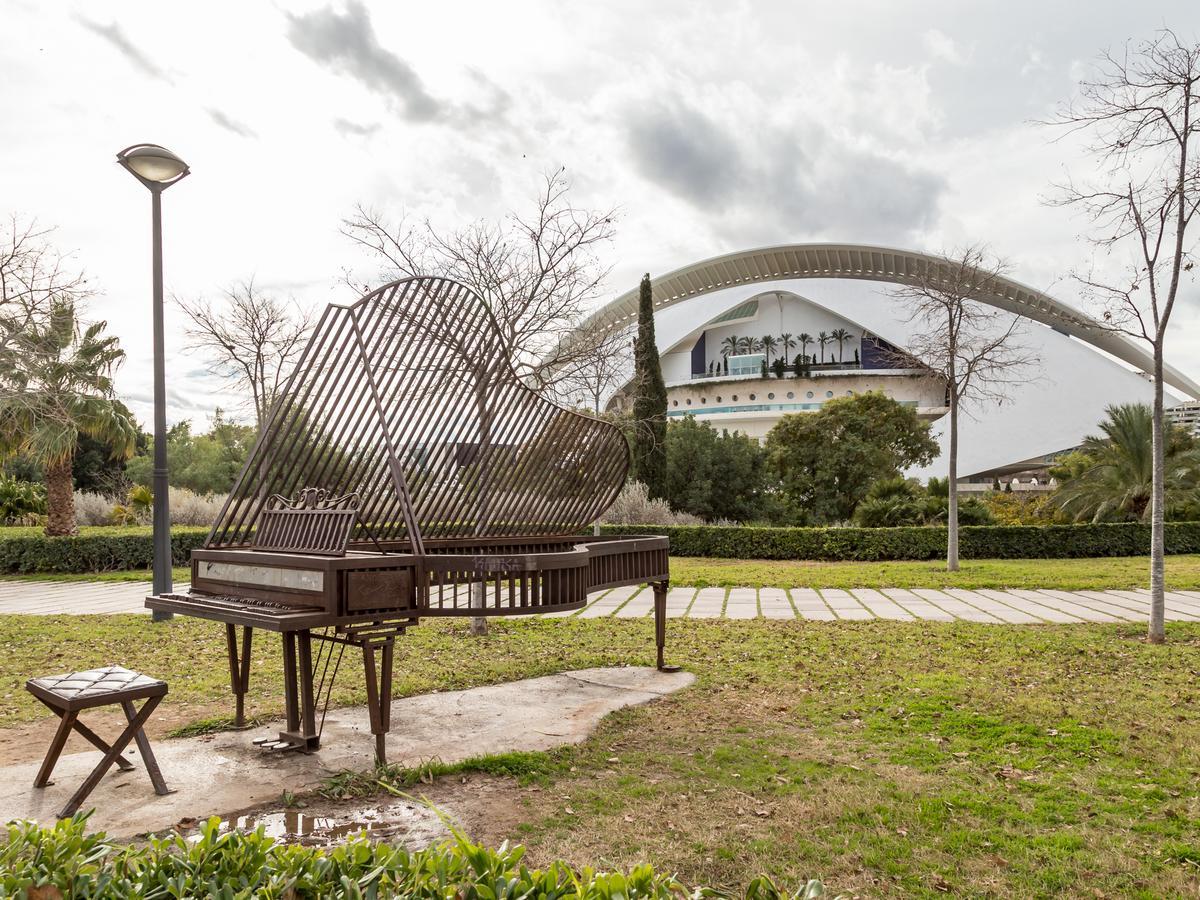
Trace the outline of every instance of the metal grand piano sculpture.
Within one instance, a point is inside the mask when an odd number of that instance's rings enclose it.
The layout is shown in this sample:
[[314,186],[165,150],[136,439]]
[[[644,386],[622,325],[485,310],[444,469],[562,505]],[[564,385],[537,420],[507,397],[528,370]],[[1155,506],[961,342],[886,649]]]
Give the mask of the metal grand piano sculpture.
[[611,538],[583,536],[583,530],[614,501],[627,475],[630,450],[616,426],[555,405],[531,391],[515,374],[499,345],[497,325],[481,298],[460,283],[422,276],[385,285],[349,306],[328,306],[203,547],[192,553],[190,591],[148,597],[147,607],[225,623],[237,724],[242,726],[254,627],[282,634],[287,729],[265,747],[311,751],[318,747],[330,691],[346,646],[361,648],[377,761],[385,761],[395,640],[423,617],[545,614],[582,608],[590,590],[645,583],[653,588],[657,663],[662,669],[668,576],[668,539],[659,536]]

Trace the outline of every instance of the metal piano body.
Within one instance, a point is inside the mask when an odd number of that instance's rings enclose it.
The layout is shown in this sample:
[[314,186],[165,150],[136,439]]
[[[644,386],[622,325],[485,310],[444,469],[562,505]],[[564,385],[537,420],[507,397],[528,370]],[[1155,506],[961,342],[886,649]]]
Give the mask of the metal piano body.
[[331,306],[321,319],[203,548],[192,552],[190,590],[146,598],[148,607],[225,623],[237,725],[243,725],[253,628],[282,635],[287,728],[270,748],[316,750],[329,694],[346,646],[361,650],[377,761],[385,761],[395,639],[425,617],[476,617],[543,614],[581,609],[590,590],[647,583],[653,590],[658,666],[664,666],[668,549],[666,537],[589,537],[581,532],[613,502],[628,472],[628,444],[614,425],[558,406],[531,392],[490,349],[494,322],[482,301],[462,285],[440,278],[414,278],[386,285],[350,306]]

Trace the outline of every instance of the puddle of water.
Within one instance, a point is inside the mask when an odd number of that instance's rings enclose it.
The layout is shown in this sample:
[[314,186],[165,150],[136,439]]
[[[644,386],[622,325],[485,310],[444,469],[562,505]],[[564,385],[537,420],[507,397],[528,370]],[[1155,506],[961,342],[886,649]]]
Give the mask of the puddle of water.
[[326,812],[291,808],[278,811],[266,811],[224,819],[220,826],[222,833],[233,830],[249,832],[261,827],[267,835],[282,843],[325,847],[335,845],[364,832],[373,841],[402,845],[411,850],[421,849],[450,836],[447,828],[434,811],[424,806],[408,803],[394,803]]

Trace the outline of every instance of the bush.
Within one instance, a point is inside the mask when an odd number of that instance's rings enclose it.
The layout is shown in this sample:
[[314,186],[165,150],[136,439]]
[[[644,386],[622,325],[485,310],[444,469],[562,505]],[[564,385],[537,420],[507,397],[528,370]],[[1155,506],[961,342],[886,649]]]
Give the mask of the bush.
[[649,498],[647,486],[637,481],[629,481],[623,488],[617,499],[603,516],[603,522],[615,525],[624,525],[643,523],[661,526],[694,525],[702,523],[702,519],[687,513],[673,511],[665,501]]
[[90,492],[75,491],[74,498],[76,525],[80,527],[99,526],[111,524],[116,503],[102,494]]
[[[329,850],[276,843],[261,831],[220,833],[218,818],[209,819],[194,842],[178,836],[151,840],[147,845],[123,847],[108,842],[104,833],[86,834],[86,816],[77,816],[45,829],[27,821],[8,825],[8,840],[0,849],[0,896],[50,898],[219,897],[231,900],[258,897],[314,898],[411,897],[553,897],[565,900],[628,898],[722,897],[726,894],[706,889],[689,890],[673,876],[658,873],[644,864],[626,874],[596,872],[589,868],[576,872],[560,861],[543,869],[530,869],[523,862],[524,848],[517,846],[492,850],[475,845],[455,829],[450,840],[424,850],[411,851],[358,837]],[[821,882],[810,881],[795,893],[784,893],[765,877],[748,884],[744,897],[774,900],[823,897]]]
[[[946,550],[946,529],[924,526],[885,528],[793,528],[704,526],[668,527],[648,525],[608,525],[601,528],[603,534],[657,534],[669,536],[671,555],[720,558],[837,561],[929,560],[944,557]],[[1038,526],[968,526],[960,529],[960,555],[965,559],[1004,558],[1081,558],[1148,555],[1150,526],[1142,523],[1115,523]],[[1169,522],[1165,529],[1166,551],[1171,554],[1200,553],[1200,522]]]
[[36,524],[38,519],[46,513],[47,500],[45,486],[36,482],[26,481],[8,476],[0,476],[0,524],[12,525]]
[[[55,573],[83,573],[150,568],[153,557],[152,533],[150,527],[104,527],[83,529],[79,535],[49,538],[38,529],[6,529],[0,533],[0,574]],[[192,550],[202,545],[208,533],[208,528],[176,527],[171,532],[173,563],[180,566],[188,564]]]
[[184,488],[170,487],[169,492],[170,519],[172,525],[197,526],[211,526],[215,521],[228,495],[221,494],[201,495]]

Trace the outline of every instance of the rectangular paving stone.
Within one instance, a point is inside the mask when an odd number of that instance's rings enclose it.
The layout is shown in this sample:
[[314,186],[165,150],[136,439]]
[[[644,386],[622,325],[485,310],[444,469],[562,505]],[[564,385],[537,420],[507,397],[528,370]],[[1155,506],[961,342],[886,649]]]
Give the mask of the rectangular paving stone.
[[850,592],[860,603],[874,615],[881,619],[910,621],[914,619],[913,615],[876,589],[854,589]]
[[1128,610],[1122,611],[1108,603],[1106,609],[1097,609],[1097,604],[1085,598],[1076,597],[1072,591],[1045,590],[1039,590],[1035,593],[1052,602],[1058,601],[1054,604],[1064,612],[1084,621],[1097,622],[1127,621],[1130,614]]
[[890,599],[917,618],[938,621],[953,621],[954,617],[937,606],[919,597],[911,591],[905,589],[887,588],[881,591]]
[[796,614],[784,590],[776,588],[760,588],[759,593],[759,603],[762,615],[769,619],[794,619]]
[[820,594],[816,590],[809,588],[791,588],[789,594],[798,614],[802,619],[825,621],[833,621],[836,617],[822,599]]
[[[639,618],[650,614],[653,609],[653,591],[648,589],[636,595],[617,610],[614,615],[618,618]],[[685,589],[693,593],[693,589]]]
[[[668,590],[666,606],[667,618],[678,618],[685,615],[695,596],[697,590],[692,587],[675,587]],[[646,592],[649,596],[652,610],[653,604],[653,591],[648,588]]]
[[589,605],[577,614],[579,618],[597,618],[612,615],[615,610],[638,591],[636,586],[622,586],[603,593],[590,600]]
[[955,599],[964,602],[1006,624],[1036,624],[1042,621],[1026,612],[1014,609],[990,596],[978,591],[955,588],[949,588],[945,592]]
[[[1195,621],[1200,620],[1200,614],[1189,606],[1181,605],[1164,592],[1164,610],[1165,618],[1169,621]],[[1090,596],[1111,599],[1115,602],[1119,599],[1127,600],[1145,604],[1148,617],[1149,611],[1150,599],[1149,595],[1143,596],[1131,591],[1110,590],[1102,592],[1084,592]]]
[[725,588],[700,588],[688,612],[688,618],[721,618],[725,601]]
[[1043,624],[1055,622],[1080,621],[1057,610],[1020,595],[1015,590],[977,589],[976,593],[1008,608],[1012,615],[1029,617],[1027,624]]
[[932,589],[914,589],[914,593],[958,619],[965,621],[996,624],[1003,622],[995,616],[985,612],[960,599],[954,597],[943,591]]

